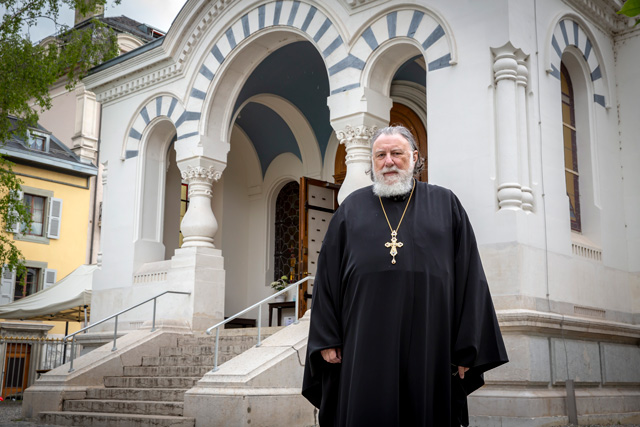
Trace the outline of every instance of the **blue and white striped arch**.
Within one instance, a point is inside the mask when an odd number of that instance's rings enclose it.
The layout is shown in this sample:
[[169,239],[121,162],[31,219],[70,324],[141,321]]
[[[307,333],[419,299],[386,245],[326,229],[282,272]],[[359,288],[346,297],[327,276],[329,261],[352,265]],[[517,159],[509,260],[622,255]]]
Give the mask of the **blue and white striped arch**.
[[144,131],[148,124],[157,117],[162,116],[166,117],[172,121],[177,130],[177,138],[179,139],[197,135],[197,131],[193,133],[192,124],[200,119],[200,112],[192,112],[186,111],[182,104],[177,98],[167,95],[156,97],[150,101],[141,109],[128,132],[123,154],[123,158],[128,159],[138,156],[141,139]]
[[429,15],[419,10],[400,10],[391,12],[377,20],[365,30],[356,42],[351,52],[352,56],[365,63],[371,54],[385,41],[398,37],[407,37],[416,40],[422,47],[428,63],[427,71],[434,71],[452,65],[452,50],[449,37],[442,25]]
[[[316,44],[324,59],[328,72],[332,94],[349,89],[346,87],[338,87],[337,81],[358,81],[360,73],[364,65],[362,61],[348,54],[346,46],[335,25],[324,13],[315,7],[300,1],[282,0],[264,4],[250,11],[227,28],[224,34],[215,43],[213,47],[205,57],[187,100],[187,111],[201,111],[206,94],[218,70],[227,57],[236,47],[239,43],[256,32],[266,28],[276,26],[296,28],[306,34]],[[196,126],[189,131],[198,131]]]
[[606,108],[606,102],[605,97],[606,89],[603,74],[603,70],[596,54],[591,40],[579,23],[571,19],[566,18],[559,21],[554,30],[551,41],[552,48],[550,65],[551,69],[550,74],[560,80],[561,57],[567,46],[574,46],[579,49],[588,65],[591,80],[594,86],[594,102]]

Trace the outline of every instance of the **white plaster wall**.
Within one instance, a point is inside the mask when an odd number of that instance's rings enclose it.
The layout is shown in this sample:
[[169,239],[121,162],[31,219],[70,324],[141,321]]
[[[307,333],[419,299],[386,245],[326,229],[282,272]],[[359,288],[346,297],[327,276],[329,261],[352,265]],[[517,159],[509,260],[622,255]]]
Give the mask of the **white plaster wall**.
[[223,175],[224,185],[223,210],[224,222],[220,224],[220,230],[218,234],[222,233],[224,244],[222,248],[225,264],[226,279],[225,294],[225,316],[230,316],[245,308],[246,308],[249,295],[248,271],[253,267],[248,256],[249,248],[253,243],[247,226],[249,214],[249,203],[245,157],[250,155],[251,146],[247,146],[242,138],[235,139],[232,134],[231,149],[227,157],[228,163]]
[[[620,122],[620,141],[619,154],[622,164],[622,168],[624,199],[624,223],[626,224],[629,270],[636,273],[640,272],[640,167],[640,121],[638,117],[640,102],[640,57],[640,27],[630,34],[619,38],[615,44],[616,54],[616,89]],[[640,311],[640,303],[637,306]]]

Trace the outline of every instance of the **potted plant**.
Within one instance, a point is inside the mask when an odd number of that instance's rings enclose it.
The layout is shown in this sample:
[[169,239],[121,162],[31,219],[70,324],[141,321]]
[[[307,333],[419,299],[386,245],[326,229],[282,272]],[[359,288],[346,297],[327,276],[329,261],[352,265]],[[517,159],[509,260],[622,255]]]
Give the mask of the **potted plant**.
[[[271,282],[269,286],[276,292],[278,292],[284,289],[288,286],[289,286],[289,281],[287,276],[283,275],[282,277],[275,281]],[[275,301],[281,302],[285,301],[286,297],[286,293],[280,295],[275,298]]]

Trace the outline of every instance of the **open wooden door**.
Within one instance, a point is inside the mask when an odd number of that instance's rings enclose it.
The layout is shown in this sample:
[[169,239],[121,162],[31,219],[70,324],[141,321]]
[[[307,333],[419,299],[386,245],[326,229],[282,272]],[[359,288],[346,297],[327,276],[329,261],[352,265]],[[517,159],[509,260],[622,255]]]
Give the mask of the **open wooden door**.
[[[308,275],[315,275],[316,271],[319,252],[331,218],[338,206],[337,197],[340,186],[335,184],[314,179],[302,177],[300,185],[300,217],[299,234],[300,240],[299,244],[298,269],[300,280]],[[299,303],[299,317],[303,316],[309,307],[308,300],[312,294],[313,285],[308,282],[301,286],[298,297]]]

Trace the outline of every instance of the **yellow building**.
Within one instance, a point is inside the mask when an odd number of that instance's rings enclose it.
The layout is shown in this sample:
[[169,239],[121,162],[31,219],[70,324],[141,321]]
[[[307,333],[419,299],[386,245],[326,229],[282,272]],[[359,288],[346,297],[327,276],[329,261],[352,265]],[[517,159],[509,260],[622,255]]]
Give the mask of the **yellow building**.
[[[47,288],[66,276],[86,261],[88,251],[91,251],[89,236],[91,232],[90,217],[91,199],[90,178],[97,175],[98,169],[94,165],[84,162],[52,134],[43,128],[31,129],[27,138],[14,137],[1,148],[0,152],[15,163],[14,172],[22,180],[22,198],[31,210],[33,221],[31,231],[18,224],[11,230],[18,249],[22,252],[27,270],[26,276],[18,280],[14,272],[3,271],[0,289],[0,305],[8,304]],[[64,329],[56,327],[49,333],[64,333]]]

